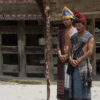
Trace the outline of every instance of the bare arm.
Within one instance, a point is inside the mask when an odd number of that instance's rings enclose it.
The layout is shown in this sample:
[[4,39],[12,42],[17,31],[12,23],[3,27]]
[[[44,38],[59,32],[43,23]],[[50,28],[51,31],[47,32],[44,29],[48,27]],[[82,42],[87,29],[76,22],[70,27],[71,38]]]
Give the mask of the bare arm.
[[91,56],[94,48],[94,44],[95,42],[94,38],[91,38],[88,43],[87,46],[88,46],[88,50],[83,56],[78,59],[78,63],[83,61],[87,59],[87,58]]
[[61,55],[61,51],[59,45],[59,41],[57,41],[57,52],[59,57]]
[[57,50],[58,56],[62,63],[66,61],[65,60],[64,55],[61,54],[61,50],[59,46],[59,41],[57,41]]

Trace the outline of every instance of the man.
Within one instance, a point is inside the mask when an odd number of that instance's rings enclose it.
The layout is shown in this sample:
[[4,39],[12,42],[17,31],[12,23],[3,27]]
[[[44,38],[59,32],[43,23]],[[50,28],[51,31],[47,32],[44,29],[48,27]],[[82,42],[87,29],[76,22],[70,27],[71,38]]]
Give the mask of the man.
[[57,72],[58,72],[57,91],[57,96],[58,100],[68,100],[68,91],[69,85],[68,87],[69,78],[67,74],[65,76],[64,73],[66,73],[67,66],[66,63],[67,65],[68,53],[68,48],[67,44],[66,40],[67,42],[66,36],[68,35],[70,37],[75,33],[77,32],[76,27],[75,29],[72,25],[74,16],[72,12],[66,7],[64,7],[62,12],[62,16],[63,22],[66,28],[63,29],[59,31],[58,38],[57,48],[58,56],[58,67]]
[[[91,77],[92,67],[90,63],[89,58],[92,54],[92,53],[94,46],[94,38],[92,34],[87,31],[86,30],[86,26],[87,22],[85,17],[78,12],[76,11],[75,10],[74,14],[76,17],[76,22],[75,24],[78,31],[77,33],[72,36],[70,40],[71,40],[70,45],[70,50],[68,51],[72,51],[69,53],[73,55],[72,56],[70,55],[69,59],[70,63],[74,69],[73,74],[72,72],[70,76],[70,80],[69,85],[70,83],[69,96],[70,100],[91,100]],[[71,67],[70,65],[69,67]]]

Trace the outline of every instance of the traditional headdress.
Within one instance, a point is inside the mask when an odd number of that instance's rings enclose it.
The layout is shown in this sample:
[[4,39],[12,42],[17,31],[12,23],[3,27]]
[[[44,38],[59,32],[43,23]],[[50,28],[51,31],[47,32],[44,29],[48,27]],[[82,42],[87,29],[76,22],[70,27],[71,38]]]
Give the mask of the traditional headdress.
[[74,14],[73,13],[69,8],[65,6],[62,11],[62,16],[63,20],[65,18],[72,18],[73,19],[74,18]]
[[83,23],[84,21],[86,24],[87,21],[85,17],[86,16],[84,16],[77,11],[74,11],[74,14],[76,21]]

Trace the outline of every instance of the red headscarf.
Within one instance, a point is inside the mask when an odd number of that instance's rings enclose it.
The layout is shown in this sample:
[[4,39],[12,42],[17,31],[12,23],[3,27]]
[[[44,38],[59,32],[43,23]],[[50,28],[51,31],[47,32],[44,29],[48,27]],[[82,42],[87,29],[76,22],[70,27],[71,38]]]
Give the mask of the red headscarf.
[[74,11],[74,15],[77,21],[81,22],[81,23],[85,22],[86,24],[87,21],[85,17],[86,16],[84,16],[77,11]]

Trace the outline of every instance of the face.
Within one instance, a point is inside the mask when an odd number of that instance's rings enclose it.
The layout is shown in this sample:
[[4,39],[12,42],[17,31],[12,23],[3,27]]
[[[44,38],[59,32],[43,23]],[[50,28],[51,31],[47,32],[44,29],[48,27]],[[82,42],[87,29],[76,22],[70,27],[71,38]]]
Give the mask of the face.
[[80,34],[81,33],[85,30],[85,26],[87,26],[81,23],[76,23],[75,26]]
[[70,19],[64,18],[63,21],[64,25],[67,26],[72,25],[72,23],[73,21],[69,18]]

